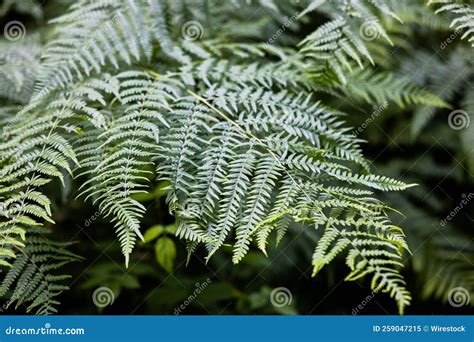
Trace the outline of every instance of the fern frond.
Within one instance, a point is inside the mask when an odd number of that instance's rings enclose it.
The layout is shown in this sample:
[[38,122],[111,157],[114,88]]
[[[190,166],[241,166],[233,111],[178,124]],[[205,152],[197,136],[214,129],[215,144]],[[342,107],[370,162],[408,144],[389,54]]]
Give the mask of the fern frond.
[[[79,86],[75,91],[71,91],[68,97],[58,95],[49,97],[46,104],[38,103],[32,103],[24,108],[15,120],[10,121],[8,127],[3,130],[2,139],[0,146],[0,164],[2,168],[0,174],[0,215],[2,219],[0,225],[1,247],[12,252],[0,256],[0,262],[4,265],[9,265],[8,258],[17,256],[14,250],[15,246],[22,246],[26,227],[40,225],[44,221],[52,222],[50,204],[40,188],[55,179],[60,180],[64,184],[64,173],[71,173],[71,163],[77,163],[76,153],[68,139],[73,135],[82,132],[76,121],[80,116],[99,126],[103,124],[103,117],[98,111],[87,104],[83,89]],[[96,82],[92,80],[83,85],[89,89],[102,88],[105,82]],[[95,96],[94,100],[104,101]],[[48,113],[45,115],[38,115],[38,113]]]
[[43,57],[42,69],[38,77],[39,81],[36,88],[35,98],[39,98],[59,87],[63,87],[72,82],[101,71],[107,65],[116,68],[123,63],[127,64],[151,57],[153,50],[152,45],[156,40],[167,53],[181,61],[187,61],[180,48],[171,43],[166,26],[163,22],[166,12],[159,0],[134,2],[125,0],[117,1],[102,0],[95,3],[83,0],[73,5],[67,14],[54,20],[53,23],[57,24],[57,37],[46,45]]
[[[433,94],[446,103],[451,103],[455,95],[460,92],[464,84],[464,79],[470,77],[472,62],[469,58],[469,53],[462,49],[457,49],[455,53],[449,58],[448,63],[437,57],[432,56],[424,51],[418,52],[410,62],[404,64],[399,72],[399,77],[406,77],[411,74],[416,74],[418,77],[412,81],[422,85],[426,83],[426,89]],[[436,112],[436,106],[431,106],[427,107],[423,106],[419,106],[415,110],[410,128],[412,137],[416,138],[424,127],[432,120]],[[426,64],[426,59],[430,59],[430,64]],[[465,72],[464,78],[458,76]]]
[[[471,264],[474,259],[473,246],[467,237],[460,236],[452,231],[452,227],[443,227],[450,229],[450,234],[449,241],[443,236],[439,234],[433,237],[426,249],[423,253],[413,260],[413,264],[414,269],[420,276],[420,281],[423,285],[421,296],[424,298],[435,298],[445,302],[449,300],[453,300],[453,295],[452,290],[460,287],[464,288],[471,297],[474,293],[474,281]],[[465,303],[472,306],[472,302]]]
[[[359,36],[353,32],[343,17],[340,17],[325,24],[319,28],[312,34],[305,38],[300,44],[302,53],[306,56],[319,60],[325,61],[330,69],[337,75],[338,79],[344,83],[346,81],[342,67],[351,70],[350,61],[355,61],[361,69],[364,65],[360,56],[364,57],[372,63],[373,61],[368,50]],[[332,58],[336,55],[336,59]]]
[[309,35],[299,44],[301,53],[305,56],[315,60],[317,64],[323,63],[327,66],[313,66],[312,72],[318,75],[323,74],[325,69],[330,69],[341,83],[346,84],[346,79],[344,70],[352,71],[351,64],[356,63],[362,70],[365,59],[374,65],[374,61],[365,43],[381,36],[391,44],[393,44],[378,18],[377,13],[379,12],[389,16],[399,21],[402,21],[393,11],[388,4],[383,1],[370,1],[368,5],[362,1],[356,0],[352,0],[344,5],[339,6],[330,2],[325,2],[315,1],[308,6],[310,10],[322,8],[322,12],[333,13],[338,12],[334,10],[325,9],[326,4],[330,7],[339,7],[338,11],[342,10],[343,14],[326,23],[319,27],[316,31]]
[[382,104],[389,101],[393,101],[399,106],[403,108],[407,105],[422,105],[426,108],[426,106],[450,108],[448,104],[434,94],[411,83],[408,77],[396,77],[392,74],[384,73],[375,73],[368,69],[357,72],[355,72],[347,76],[347,82],[345,86],[341,87],[342,91],[356,99],[363,100],[368,103],[377,103]]
[[[403,235],[397,227],[381,225],[376,231],[368,233],[359,231],[349,231],[335,227],[336,223],[343,225],[343,221],[335,220],[329,220],[323,235],[319,241],[313,256],[314,275],[325,265],[329,263],[345,249],[349,249],[346,262],[352,272],[345,279],[353,281],[369,274],[373,273],[371,287],[374,292],[388,292],[398,303],[400,314],[403,314],[404,308],[411,302],[411,296],[405,288],[406,283],[396,268],[403,267],[401,255],[405,246]],[[358,220],[356,228],[366,223],[362,220]]]
[[0,285],[0,296],[8,298],[6,308],[14,306],[16,309],[24,307],[28,313],[34,313],[38,315],[47,315],[57,313],[56,307],[60,304],[57,297],[68,288],[63,282],[71,276],[58,273],[59,269],[72,262],[79,261],[81,258],[67,250],[68,244],[59,243],[43,237],[43,231],[36,229],[27,229],[28,237],[26,240],[26,247],[19,249],[19,254],[11,266],[5,271],[6,273]]
[[[394,179],[372,174],[356,137],[345,126],[342,113],[323,104],[315,92],[338,93],[345,91],[368,101],[391,99],[401,105],[416,103],[443,106],[444,102],[401,81],[393,82],[390,76],[377,77],[367,72],[345,78],[345,70],[374,61],[358,30],[367,19],[380,28],[379,34],[390,43],[379,17],[383,15],[399,20],[386,1],[349,1],[341,8],[333,2],[310,6],[309,10],[332,10],[331,20],[301,42],[299,52],[292,44],[291,34],[282,34],[278,44],[262,41],[271,29],[282,25],[290,31],[300,24],[286,22],[285,15],[295,10],[292,2],[248,1],[246,5],[216,1],[209,6],[203,1],[126,0],[80,0],[67,13],[52,21],[55,31],[45,48],[33,98],[17,117],[7,121],[0,147],[2,221],[0,235],[3,246],[0,263],[15,268],[30,278],[17,253],[35,245],[27,233],[31,226],[51,222],[50,200],[44,194],[43,185],[72,173],[78,180],[80,197],[91,202],[114,227],[127,265],[137,239],[142,237],[140,226],[147,208],[135,198],[138,193],[147,192],[149,181],[155,177],[167,184],[167,205],[177,220],[177,236],[186,242],[191,253],[201,244],[206,246],[208,259],[229,243],[233,247],[232,261],[237,264],[246,256],[254,243],[265,253],[272,233],[278,243],[284,238],[289,227],[294,224],[311,233],[325,229],[312,259],[315,273],[339,254],[345,254],[351,272],[346,279],[353,280],[370,275],[374,291],[387,291],[398,302],[401,312],[410,299],[398,269],[403,251],[408,249],[402,232],[388,221],[389,208],[373,198],[371,190],[398,191],[412,186]],[[259,28],[254,34],[246,28],[240,31],[219,32],[225,16],[235,18],[262,7],[266,12],[257,15]],[[209,23],[198,41],[187,39],[180,29],[189,19]],[[352,78],[360,77],[368,85],[358,90]],[[255,42],[249,43],[234,37],[253,37]],[[349,84],[340,87],[333,75]],[[53,300],[39,311],[48,313]]]
[[10,11],[14,11],[18,13],[29,15],[33,16],[37,20],[42,19],[43,15],[43,10],[41,6],[41,2],[34,0],[26,2],[20,2],[13,0],[6,0],[1,3],[0,9],[0,18],[5,17]]
[[[173,207],[178,208],[177,215],[181,222],[178,232],[179,236],[198,243],[205,242],[211,256],[235,233],[233,262],[238,262],[244,257],[254,236],[258,236],[260,248],[264,249],[269,232],[277,228],[281,238],[284,234],[285,224],[278,228],[288,217],[297,222],[314,222],[320,225],[330,220],[324,212],[338,211],[350,208],[364,212],[368,207],[341,198],[323,201],[313,184],[304,185],[306,177],[320,177],[324,185],[332,179],[387,190],[403,189],[407,187],[404,183],[373,175],[357,175],[336,164],[337,159],[352,159],[344,143],[351,139],[343,134],[331,134],[331,126],[337,127],[338,123],[332,119],[334,115],[326,115],[327,110],[318,104],[311,104],[309,97],[301,96],[292,98],[285,94],[276,94],[240,89],[236,92],[210,88],[203,97],[183,98],[177,105],[181,110],[175,113],[180,123],[177,128],[171,128],[170,138],[165,138],[164,146],[169,146],[159,157],[160,164],[166,165],[158,168],[158,173],[172,184],[168,199]],[[211,166],[217,151],[211,144],[216,133],[219,137],[232,131],[232,126],[236,126],[243,142],[227,147],[229,159],[220,161],[207,172],[203,171]],[[403,307],[409,299],[401,283],[395,280],[377,281],[378,287],[388,289]],[[379,209],[367,209],[367,225],[378,231],[372,238],[381,240],[380,230],[389,230],[378,217]],[[293,210],[289,210],[287,195],[273,203],[275,196],[279,196],[280,182],[287,176],[295,184],[282,187],[283,194],[295,186]],[[383,242],[399,250],[407,247],[392,231]],[[297,150],[311,147],[315,150],[320,150],[320,157],[295,158]],[[310,125],[307,129],[318,130],[321,137],[317,138],[291,126],[296,125]],[[278,137],[282,140],[267,144],[262,134]],[[376,250],[367,252],[367,257],[373,255],[387,257],[394,256]],[[381,279],[387,277],[380,268],[368,271]],[[345,225],[361,225],[361,220],[337,221]],[[261,115],[260,119],[249,124],[247,117]],[[357,155],[357,146],[351,145],[352,155]],[[283,139],[278,134],[283,132],[291,137]],[[389,260],[383,264],[379,259],[380,265],[397,264]],[[202,191],[203,182],[211,191]],[[207,213],[204,219],[199,218],[203,212]],[[391,276],[398,271],[391,269]],[[372,242],[371,246],[376,247],[378,243]],[[304,112],[312,112],[309,117]],[[204,175],[206,181],[200,181]]]
[[388,31],[395,27],[402,30],[408,28],[406,24],[414,24],[431,29],[440,30],[446,30],[449,26],[449,21],[442,16],[438,16],[433,13],[432,9],[426,6],[426,0],[401,1],[397,0],[390,0],[388,4],[402,21],[404,24],[403,26],[395,25],[399,22],[388,23]]
[[441,4],[441,6],[436,10],[436,14],[444,12],[448,12],[452,13],[455,17],[451,22],[450,27],[455,28],[456,31],[463,31],[463,36],[462,34],[461,39],[466,39],[474,48],[474,9],[468,4],[459,3],[452,0],[429,0],[428,5],[435,4]]
[[113,108],[113,116],[110,112],[106,128],[89,128],[89,134],[78,138],[76,142],[79,162],[83,171],[79,175],[86,175],[91,178],[81,185],[81,195],[85,195],[85,199],[92,198],[94,203],[98,203],[102,214],[114,223],[127,265],[137,237],[144,240],[140,230],[140,221],[146,209],[142,204],[132,198],[133,195],[145,191],[149,176],[152,172],[148,170],[153,164],[150,160],[158,152],[152,152],[160,142],[160,128],[158,124],[168,126],[163,114],[163,110],[170,110],[167,101],[173,101],[173,94],[168,92],[166,86],[161,87],[159,83],[150,81],[146,78],[139,79],[142,74],[136,73],[137,78],[129,81],[130,73],[117,75],[116,81],[124,79],[116,95],[124,108]]
[[33,91],[33,87],[36,80],[36,72],[40,65],[39,63],[40,47],[37,41],[37,37],[30,37],[27,39],[16,42],[0,42],[0,97],[22,104],[28,103]]

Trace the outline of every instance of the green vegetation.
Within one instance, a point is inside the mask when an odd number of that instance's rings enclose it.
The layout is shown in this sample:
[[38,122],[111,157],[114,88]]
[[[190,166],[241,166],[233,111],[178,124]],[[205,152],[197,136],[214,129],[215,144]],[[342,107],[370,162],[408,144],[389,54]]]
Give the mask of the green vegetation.
[[[201,283],[197,297],[206,313],[299,313],[316,306],[303,296],[285,307],[268,302],[272,287],[297,281],[284,272],[309,264],[315,293],[345,279],[355,286],[365,284],[378,296],[391,297],[401,314],[414,301],[448,301],[452,288],[461,287],[470,295],[474,292],[472,225],[468,215],[474,180],[474,106],[472,50],[474,43],[473,9],[466,2],[434,1],[356,0],[334,1],[101,0],[83,1],[4,2],[0,10],[4,31],[0,53],[0,241],[0,294],[5,300],[4,309],[39,314],[64,313],[59,301],[79,306],[76,311],[90,313],[93,300],[78,299],[77,290],[107,287],[117,300],[122,292],[130,293],[124,305],[128,314],[149,305],[148,313],[172,312]],[[273,280],[259,279],[269,269]]]

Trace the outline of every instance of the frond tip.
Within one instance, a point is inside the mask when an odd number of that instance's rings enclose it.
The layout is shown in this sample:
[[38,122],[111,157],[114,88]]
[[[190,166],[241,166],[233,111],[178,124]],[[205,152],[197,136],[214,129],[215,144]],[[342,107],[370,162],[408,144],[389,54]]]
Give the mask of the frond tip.
[[[352,272],[346,277],[346,281],[353,281],[372,274],[371,288],[374,293],[381,292],[389,293],[394,298],[398,305],[400,314],[404,313],[404,308],[410,303],[411,297],[405,286],[406,284],[398,270],[403,266],[401,255],[407,247],[404,238],[399,229],[395,229],[390,226],[381,224],[378,229],[372,232],[367,232],[356,230],[349,230],[345,228],[338,228],[337,225],[344,226],[345,222],[338,220],[329,220],[323,235],[320,239],[313,255],[313,276],[317,274],[324,266],[328,264],[338,255],[347,249],[346,263]],[[365,226],[368,228],[373,224],[360,219],[357,223],[357,228]]]

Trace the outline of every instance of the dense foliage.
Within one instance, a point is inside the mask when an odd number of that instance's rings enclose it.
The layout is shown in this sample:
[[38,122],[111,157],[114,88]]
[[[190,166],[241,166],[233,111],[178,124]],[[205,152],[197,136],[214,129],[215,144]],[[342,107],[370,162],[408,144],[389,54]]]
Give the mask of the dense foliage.
[[[245,291],[270,267],[283,284],[286,270],[303,258],[316,278],[315,291],[330,284],[328,267],[338,271],[341,257],[349,271],[343,279],[359,284],[368,281],[372,293],[388,293],[402,314],[413,298],[401,269],[410,264],[423,290],[415,289],[418,298],[448,299],[451,288],[460,287],[474,292],[472,233],[464,225],[456,226],[448,214],[460,200],[454,197],[452,207],[443,198],[445,180],[461,191],[468,207],[474,178],[473,125],[474,105],[472,51],[474,40],[474,14],[467,2],[435,1],[281,1],[147,0],[85,1],[3,2],[4,37],[0,43],[0,125],[2,129],[0,149],[0,264],[2,271],[0,294],[6,301],[5,310],[13,307],[37,314],[56,313],[60,298],[68,298],[69,289],[109,287],[117,298],[123,289],[139,289],[144,278],[157,285],[131,305],[131,312],[153,298],[156,289],[171,287],[157,302],[164,308],[176,308],[196,279],[221,279],[220,272],[234,275],[207,287],[200,299],[215,295],[203,309],[219,308],[221,300],[233,300],[235,312],[268,311],[269,283],[251,293]],[[298,308],[275,307],[269,312],[293,313]],[[290,264],[273,259],[283,254]],[[173,289],[170,276],[182,287]],[[160,268],[148,258],[154,253]],[[118,246],[124,259],[117,259]],[[398,147],[402,152],[386,153]],[[456,189],[447,193],[460,196]]]

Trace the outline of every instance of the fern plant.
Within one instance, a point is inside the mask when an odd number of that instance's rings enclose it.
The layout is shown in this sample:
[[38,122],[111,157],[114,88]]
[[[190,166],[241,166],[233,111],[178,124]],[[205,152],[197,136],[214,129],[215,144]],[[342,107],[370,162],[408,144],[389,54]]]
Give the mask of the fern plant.
[[452,13],[455,17],[451,22],[450,27],[454,28],[457,31],[462,31],[463,33],[460,39],[464,39],[466,38],[468,42],[471,42],[471,46],[474,46],[474,11],[470,5],[450,0],[430,0],[428,5],[435,4],[439,6],[435,13],[437,14],[439,13],[448,12]]
[[[432,103],[415,104],[404,116],[389,107],[373,124],[368,125],[360,137],[370,140],[371,148],[377,151],[375,156],[384,160],[375,164],[379,171],[396,178],[404,175],[406,181],[421,184],[404,193],[383,195],[386,201],[404,213],[406,217],[402,218],[409,244],[414,252],[409,263],[416,277],[415,295],[423,301],[435,300],[453,304],[453,289],[461,288],[472,297],[474,289],[472,282],[472,234],[468,228],[472,225],[472,206],[468,204],[472,187],[472,100],[472,48],[463,33],[469,30],[450,25],[453,16],[436,10],[440,5],[414,1],[407,5],[399,1],[393,7],[403,21],[412,25],[405,25],[403,30],[393,27],[390,21],[386,22],[387,32],[399,35],[405,42],[395,51],[397,58],[385,58],[393,50],[387,46],[369,46],[377,64],[381,64],[384,72],[391,71],[396,79],[409,79],[418,86],[417,90],[429,91],[444,101],[444,105]],[[373,88],[376,96],[364,98],[353,96],[358,103],[375,101],[379,104],[386,100],[398,102],[394,99],[383,95],[387,92],[391,94],[400,92],[392,90],[396,82],[384,82],[384,78],[378,73],[373,79],[369,78],[357,88]],[[451,8],[464,8],[463,13],[454,11],[453,15],[469,14],[473,7],[466,1],[449,2]],[[420,13],[421,20],[413,21],[413,13]],[[452,221],[446,219],[452,211],[457,215]],[[411,151],[400,155],[399,150]],[[387,147],[387,137],[392,143]],[[415,31],[423,38],[415,37]],[[405,109],[408,103],[400,103]],[[464,304],[473,306],[469,300]],[[418,44],[417,49],[413,49],[414,44]],[[449,1],[443,2],[447,7]]]
[[[326,97],[337,98],[344,94],[370,101],[390,99],[401,105],[413,104],[447,107],[444,101],[402,78],[391,81],[397,75],[377,74],[375,70],[345,74],[343,67],[351,70],[354,63],[362,67],[368,61],[375,64],[366,41],[361,40],[358,23],[374,22],[382,38],[392,44],[380,18],[402,21],[386,1],[347,1],[343,8],[323,1],[294,2],[252,1],[247,2],[142,0],[100,1],[81,0],[72,5],[66,14],[53,19],[46,30],[50,38],[43,47],[40,59],[29,54],[24,62],[39,70],[35,78],[21,63],[11,69],[3,62],[0,70],[24,77],[17,87],[5,87],[0,94],[10,104],[25,104],[17,114],[6,111],[0,148],[1,183],[0,263],[5,269],[0,293],[18,304],[30,303],[28,309],[40,314],[55,313],[56,295],[67,287],[52,283],[64,281],[64,275],[46,275],[43,281],[35,270],[49,271],[79,258],[56,247],[55,243],[34,237],[55,222],[45,185],[56,187],[73,178],[78,185],[74,197],[93,203],[114,228],[127,266],[138,238],[143,240],[141,222],[148,209],[137,200],[137,195],[149,191],[149,184],[157,180],[167,182],[167,205],[178,221],[177,236],[186,242],[190,255],[202,245],[210,258],[227,244],[232,246],[232,262],[239,263],[254,245],[264,253],[273,233],[279,243],[291,223],[299,223],[302,230],[322,231],[313,253],[313,276],[344,252],[350,281],[370,277],[372,290],[386,292],[397,302],[401,314],[411,298],[400,270],[403,254],[409,250],[402,229],[391,223],[387,215],[392,209],[377,199],[377,191],[399,191],[412,186],[400,181],[372,173],[360,147],[360,140],[345,126],[343,113],[327,104]],[[293,35],[320,6],[323,13],[333,18],[297,43]],[[232,31],[231,26],[240,27],[244,13],[254,13],[251,28]],[[291,27],[277,38],[279,44],[269,44],[268,39],[283,25]],[[19,55],[22,45],[9,43],[12,54]],[[26,280],[29,285],[25,295],[21,295],[21,285]],[[287,23],[295,13],[300,13],[298,22]],[[27,256],[32,254],[34,263],[27,265]],[[58,262],[50,266],[48,254]],[[218,30],[225,21],[229,30]]]

